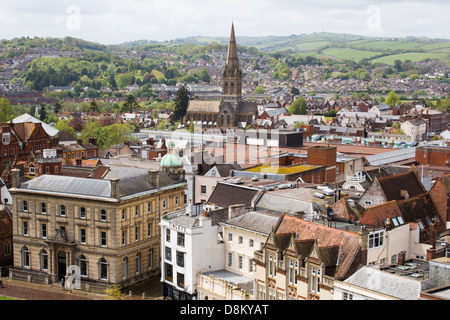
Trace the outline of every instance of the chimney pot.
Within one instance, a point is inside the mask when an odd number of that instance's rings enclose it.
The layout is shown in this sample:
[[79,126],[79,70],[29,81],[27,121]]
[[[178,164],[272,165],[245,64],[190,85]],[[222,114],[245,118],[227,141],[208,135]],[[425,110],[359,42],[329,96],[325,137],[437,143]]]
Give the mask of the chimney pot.
[[111,194],[111,198],[116,199],[118,199],[119,195],[119,183],[120,179],[118,178],[114,178],[110,179]]
[[12,180],[12,188],[17,188],[19,186],[20,182],[20,170],[15,168],[11,170]]
[[149,172],[149,180],[151,185],[155,187],[153,188],[159,189],[160,182],[159,179],[159,170],[154,169],[150,169]]

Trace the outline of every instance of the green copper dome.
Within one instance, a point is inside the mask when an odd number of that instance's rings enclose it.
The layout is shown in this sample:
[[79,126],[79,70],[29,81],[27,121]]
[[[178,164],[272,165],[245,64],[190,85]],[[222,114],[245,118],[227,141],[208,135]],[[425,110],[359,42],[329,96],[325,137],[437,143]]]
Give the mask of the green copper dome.
[[161,160],[161,166],[166,167],[170,167],[183,166],[182,160],[177,154],[173,154],[169,153],[165,155],[164,155],[162,159]]

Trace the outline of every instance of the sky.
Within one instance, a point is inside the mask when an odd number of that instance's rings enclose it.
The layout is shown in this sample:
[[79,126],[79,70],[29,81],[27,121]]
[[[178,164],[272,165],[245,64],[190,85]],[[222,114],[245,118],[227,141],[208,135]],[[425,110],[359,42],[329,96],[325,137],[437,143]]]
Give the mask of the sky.
[[282,36],[319,32],[345,33],[379,37],[400,37],[411,36],[450,39],[449,0],[322,0],[318,1],[290,0],[93,0],[3,0],[0,9],[0,39],[11,39],[17,37],[60,37],[70,36],[104,44],[116,44],[137,40],[149,40],[164,41],[193,36],[218,37],[229,37],[232,21],[235,26],[236,36],[264,36],[273,35]]

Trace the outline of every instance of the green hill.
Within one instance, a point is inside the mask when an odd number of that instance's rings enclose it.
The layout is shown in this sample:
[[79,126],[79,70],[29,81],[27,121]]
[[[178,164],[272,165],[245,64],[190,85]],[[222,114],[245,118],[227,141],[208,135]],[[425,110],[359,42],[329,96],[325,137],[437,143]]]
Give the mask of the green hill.
[[[244,37],[237,37],[237,41],[240,46],[256,48],[267,53],[282,52],[304,56],[325,57],[335,59],[346,59],[358,62],[362,60],[391,64],[397,59],[404,60],[419,61],[427,58],[438,59],[450,65],[450,40],[442,39],[417,38],[413,37],[403,38],[379,38],[347,34],[327,33],[314,33],[312,34],[306,34],[286,36]],[[214,42],[226,45],[229,38],[221,37],[216,38],[199,36],[173,40],[168,43],[173,44],[193,44],[202,45],[214,43]]]

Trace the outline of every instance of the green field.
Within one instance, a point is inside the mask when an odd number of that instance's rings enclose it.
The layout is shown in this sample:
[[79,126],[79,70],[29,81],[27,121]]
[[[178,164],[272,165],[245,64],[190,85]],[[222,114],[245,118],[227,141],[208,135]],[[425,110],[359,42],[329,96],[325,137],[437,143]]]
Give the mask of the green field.
[[375,59],[372,60],[373,63],[383,63],[393,65],[395,60],[399,60],[403,61],[406,60],[410,60],[414,62],[423,60],[427,58],[433,59],[437,59],[445,62],[448,63],[450,62],[449,55],[445,53],[418,53],[413,52],[409,53],[405,53],[386,56]]
[[323,50],[321,54],[323,56],[329,56],[341,59],[345,59],[350,60],[359,61],[363,59],[367,59],[375,56],[379,54],[380,54],[380,52],[370,51],[360,50],[341,48],[328,48],[324,50]]
[[[318,33],[283,36],[249,37],[237,37],[237,41],[239,45],[247,47],[254,47],[258,49],[269,53],[280,51],[289,50],[294,54],[301,56],[308,56],[322,57],[336,59],[346,59],[358,62],[364,59],[370,60],[374,62],[393,64],[395,60],[403,60],[419,61],[427,58],[438,59],[450,65],[450,41],[436,40],[424,38],[411,40],[406,38],[399,38],[391,39],[347,34],[329,33]],[[223,38],[193,37],[188,40],[202,44],[217,42],[227,45],[228,38]],[[318,54],[317,49],[327,47]],[[383,57],[376,57],[384,54],[390,54]]]

